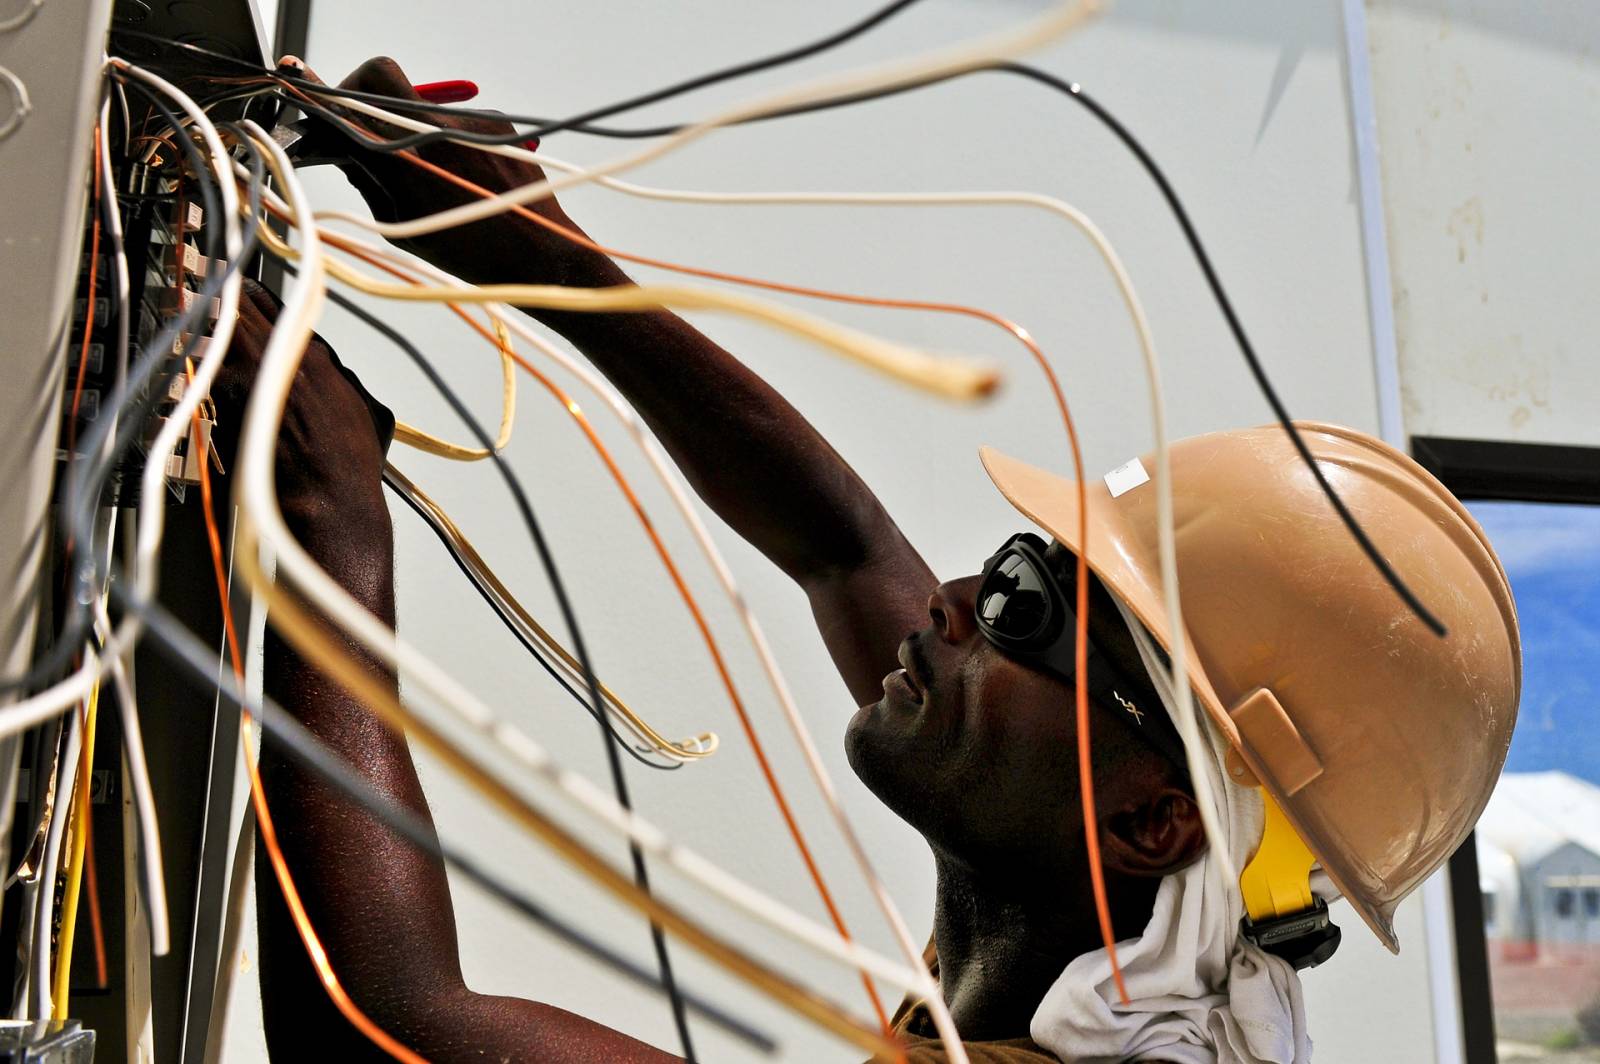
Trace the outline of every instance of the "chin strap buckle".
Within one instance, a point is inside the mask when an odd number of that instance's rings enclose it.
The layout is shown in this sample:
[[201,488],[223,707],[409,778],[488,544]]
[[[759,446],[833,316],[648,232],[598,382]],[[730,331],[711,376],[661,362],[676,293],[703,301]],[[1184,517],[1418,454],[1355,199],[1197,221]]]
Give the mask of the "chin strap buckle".
[[1243,936],[1263,951],[1288,961],[1297,971],[1316,967],[1333,956],[1342,938],[1341,929],[1331,921],[1327,903],[1319,897],[1311,909],[1254,922],[1248,915],[1241,919],[1240,929]]

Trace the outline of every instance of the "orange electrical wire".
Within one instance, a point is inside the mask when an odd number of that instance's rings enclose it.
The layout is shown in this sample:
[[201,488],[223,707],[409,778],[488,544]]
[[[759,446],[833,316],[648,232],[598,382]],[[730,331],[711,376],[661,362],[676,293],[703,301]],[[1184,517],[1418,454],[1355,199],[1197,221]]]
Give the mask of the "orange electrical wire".
[[[1115,983],[1123,1004],[1129,1000],[1116,952],[1100,852],[1093,789],[1087,678],[1088,569],[1086,559],[1088,544],[1086,480],[1080,445],[1066,399],[1055,373],[1036,341],[1021,325],[984,309],[957,304],[864,296],[756,278],[629,253],[601,245],[581,233],[545,217],[519,204],[511,209],[520,216],[588,250],[633,263],[719,281],[849,304],[950,313],[985,320],[1011,332],[1028,350],[1047,379],[1069,439],[1079,498],[1081,548],[1076,559],[1077,617],[1075,699],[1084,826],[1097,916]],[[487,198],[494,193],[407,150],[393,153],[457,186]]]
[[92,941],[96,972],[96,989],[105,990],[108,983],[108,965],[98,890],[96,865],[94,855],[94,841],[92,815],[84,819],[85,849],[84,884],[92,934]]
[[103,194],[100,160],[102,148],[100,127],[96,125],[93,135],[94,171],[93,194],[96,206],[92,222],[91,254],[87,290],[85,326],[82,337],[68,423],[68,462],[74,461],[77,435],[76,425],[89,358],[92,334],[95,324],[95,302],[97,290],[99,255],[101,235],[101,217],[99,207]]
[[[568,411],[630,505],[696,625],[791,836],[837,932],[845,941],[853,940],[770,763],[717,642],[694,595],[636,493],[576,401],[555,382],[513,349],[504,349],[523,369],[532,376]],[[324,236],[325,241],[411,284],[422,284],[417,277],[332,235]],[[884,1033],[893,1032],[889,1016],[872,981],[864,972],[861,977]],[[491,344],[501,346],[498,338],[456,304],[446,304]]]
[[[98,289],[98,268],[102,226],[100,210],[104,193],[101,171],[102,132],[98,122],[93,130],[93,210],[91,228],[91,252],[86,297],[86,313],[67,424],[67,459],[70,463],[76,459],[77,420],[88,364],[93,330],[96,322],[95,301]],[[92,847],[92,830],[87,795],[83,795],[82,807],[86,811],[80,828],[85,834],[85,874],[87,878],[88,902],[98,985],[103,988],[107,980],[107,966]],[[80,754],[80,789],[87,789],[89,765],[86,746]],[[70,537],[65,544],[65,551],[69,553],[74,549]]]
[[[1081,800],[1092,888],[1103,943],[1121,1001],[1127,1005],[1129,999],[1117,957],[1100,853],[1092,776],[1091,735],[1088,708],[1087,667],[1088,617],[1088,538],[1086,474],[1074,422],[1056,374],[1038,344],[1023,326],[984,309],[957,304],[857,295],[729,273],[629,253],[601,245],[581,233],[518,204],[511,207],[512,212],[590,251],[638,264],[699,277],[802,296],[858,305],[948,313],[985,320],[1006,330],[1025,346],[1046,378],[1068,436],[1077,486],[1080,516],[1079,529],[1080,550],[1076,552],[1077,609],[1075,703],[1078,736]],[[393,153],[424,170],[474,194],[490,199],[495,193],[406,149]],[[347,126],[368,140],[382,139],[358,124],[346,121]],[[280,82],[287,90],[304,99],[312,98],[289,82]]]
[[[311,961],[332,1003],[357,1030],[396,1060],[411,1064],[427,1064],[424,1058],[394,1039],[363,1013],[345,991],[308,916],[276,836],[275,827],[267,802],[249,731],[253,717],[241,705],[241,734],[252,800],[260,836],[294,922]],[[205,523],[229,653],[237,682],[244,683],[244,665],[231,609],[220,535],[213,509],[206,444],[200,430],[200,411],[195,407],[193,431]],[[186,359],[186,372],[192,386],[193,379],[192,361]]]

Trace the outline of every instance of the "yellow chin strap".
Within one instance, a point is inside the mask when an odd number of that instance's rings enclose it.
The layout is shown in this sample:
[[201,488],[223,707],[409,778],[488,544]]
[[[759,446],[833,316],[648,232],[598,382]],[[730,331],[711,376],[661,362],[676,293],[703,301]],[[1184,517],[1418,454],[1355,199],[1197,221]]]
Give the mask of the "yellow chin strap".
[[1339,928],[1330,921],[1327,904],[1313,895],[1310,885],[1310,873],[1317,860],[1271,795],[1262,787],[1261,794],[1265,809],[1265,822],[1260,847],[1240,875],[1240,886],[1247,914],[1241,925],[1241,933],[1258,947],[1289,962],[1297,970],[1316,966],[1332,956],[1342,939]]
[[1265,824],[1259,849],[1240,874],[1240,885],[1248,917],[1255,922],[1283,917],[1312,908],[1316,903],[1309,884],[1310,873],[1316,859],[1289,821],[1271,794],[1261,787],[1261,794],[1265,807]]

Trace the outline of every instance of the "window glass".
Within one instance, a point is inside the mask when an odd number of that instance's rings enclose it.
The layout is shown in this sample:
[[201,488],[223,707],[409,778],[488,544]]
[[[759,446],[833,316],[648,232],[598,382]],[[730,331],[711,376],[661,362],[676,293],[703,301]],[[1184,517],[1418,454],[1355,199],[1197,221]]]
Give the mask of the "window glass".
[[1523,687],[1518,719],[1503,776],[1476,831],[1499,1059],[1600,1063],[1600,507],[1525,503],[1469,503],[1505,565],[1517,604],[1523,649]]

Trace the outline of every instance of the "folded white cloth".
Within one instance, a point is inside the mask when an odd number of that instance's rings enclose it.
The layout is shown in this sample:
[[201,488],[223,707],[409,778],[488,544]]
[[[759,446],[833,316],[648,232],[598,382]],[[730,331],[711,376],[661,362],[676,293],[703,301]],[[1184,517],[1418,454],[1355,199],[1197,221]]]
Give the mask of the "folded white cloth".
[[[1244,906],[1237,882],[1228,882],[1214,853],[1225,846],[1237,868],[1245,867],[1260,841],[1265,813],[1259,791],[1230,784],[1224,770],[1225,742],[1208,721],[1201,720],[1208,747],[1199,759],[1209,778],[1224,839],[1211,839],[1206,858],[1162,880],[1149,924],[1139,938],[1118,943],[1117,952],[1131,1004],[1121,1005],[1104,949],[1076,957],[1045,996],[1031,1022],[1032,1039],[1062,1059],[1077,1064],[1092,1062],[1159,1061],[1175,1064],[1306,1064],[1312,1059],[1300,982],[1291,964],[1258,949],[1238,934]],[[1175,712],[1170,678],[1142,626],[1122,607],[1147,668],[1169,714]]]

